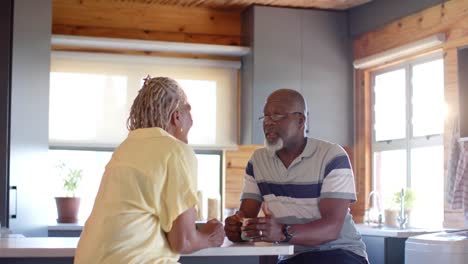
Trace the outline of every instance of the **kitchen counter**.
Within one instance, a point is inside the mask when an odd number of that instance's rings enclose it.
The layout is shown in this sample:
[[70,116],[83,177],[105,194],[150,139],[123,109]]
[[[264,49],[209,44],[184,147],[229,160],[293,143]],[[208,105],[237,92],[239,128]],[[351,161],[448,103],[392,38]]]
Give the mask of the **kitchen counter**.
[[[75,251],[79,238],[73,237],[44,237],[22,238],[0,238],[0,258],[57,258],[74,257]],[[275,244],[263,242],[255,243],[233,243],[226,239],[221,247],[204,249],[184,256],[191,257],[222,256],[256,256],[279,255],[289,255],[293,254],[294,249],[293,245],[285,244]]]
[[441,229],[417,228],[410,228],[400,229],[396,227],[390,227],[384,226],[380,227],[361,224],[355,225],[362,236],[368,236],[393,237],[396,238],[406,238],[417,235],[430,233],[444,231]]
[[73,257],[79,238],[69,238],[47,237],[34,237],[30,238],[0,238],[0,258],[32,258],[53,257],[51,258],[60,257]]
[[396,227],[391,227],[383,226],[381,227],[362,224],[358,224],[356,229],[361,233],[363,242],[365,243],[370,263],[393,264],[405,263],[405,242],[408,237],[440,231],[440,229],[434,229],[412,228],[400,229]]

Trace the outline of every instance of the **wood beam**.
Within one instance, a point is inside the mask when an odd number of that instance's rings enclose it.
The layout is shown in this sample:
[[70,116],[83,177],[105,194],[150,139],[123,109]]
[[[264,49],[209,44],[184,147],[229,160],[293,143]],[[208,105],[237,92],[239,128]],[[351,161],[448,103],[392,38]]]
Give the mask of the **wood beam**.
[[240,45],[240,10],[229,11],[194,7],[182,7],[152,4],[150,5],[143,2],[117,1],[53,0],[53,34],[108,37],[115,38],[124,38],[150,40],[154,40],[231,45]]
[[358,59],[384,51],[438,33],[445,32],[447,36],[447,41],[443,46],[457,46],[468,41],[468,0],[451,0],[393,22],[386,25],[381,28],[363,35],[355,39],[354,44],[354,58]]
[[371,104],[370,81],[370,77],[369,73],[361,70],[355,72],[355,126],[355,142],[353,166],[354,170],[356,184],[357,202],[353,204],[351,208],[353,216],[356,222],[363,222],[364,214],[366,209],[369,206],[367,196],[371,190],[371,158],[370,154],[371,148]]

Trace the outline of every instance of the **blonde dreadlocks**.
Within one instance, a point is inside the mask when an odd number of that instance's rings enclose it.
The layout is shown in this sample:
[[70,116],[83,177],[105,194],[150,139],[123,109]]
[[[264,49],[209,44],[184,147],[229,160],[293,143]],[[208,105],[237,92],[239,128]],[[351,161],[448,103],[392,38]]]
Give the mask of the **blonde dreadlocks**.
[[182,89],[175,80],[165,77],[159,77],[151,78],[149,74],[132,105],[129,117],[127,121],[127,127],[130,131],[141,128],[159,127],[167,131],[170,121],[170,117],[178,108],[187,102],[186,96]]

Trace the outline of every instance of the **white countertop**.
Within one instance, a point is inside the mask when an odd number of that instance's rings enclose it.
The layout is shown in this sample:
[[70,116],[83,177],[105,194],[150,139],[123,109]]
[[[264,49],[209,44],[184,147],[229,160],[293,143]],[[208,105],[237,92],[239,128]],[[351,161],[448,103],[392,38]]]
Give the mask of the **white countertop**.
[[18,257],[26,258],[33,257],[73,257],[79,238],[49,237],[36,237],[32,238],[0,238],[0,257],[11,257],[13,258]]
[[221,247],[209,248],[201,250],[185,256],[250,256],[273,255],[290,255],[294,254],[294,246],[287,244],[276,244],[264,242],[250,243],[246,242],[242,243],[233,243],[226,238],[223,244]]
[[418,235],[437,232],[443,231],[443,229],[416,228],[408,227],[410,228],[400,229],[396,227],[388,227],[384,226],[380,227],[367,225],[363,224],[357,224],[356,226],[361,235],[374,236],[390,237],[401,238],[405,238],[413,236]]
[[[48,257],[73,257],[79,238],[75,237],[42,237],[24,238],[16,237],[14,238],[0,238],[0,257],[9,257],[13,258],[18,257],[25,258]],[[291,255],[294,251],[293,245],[285,244],[275,244],[263,242],[255,243],[233,243],[226,239],[221,247],[204,249],[184,256],[249,256],[272,255]]]

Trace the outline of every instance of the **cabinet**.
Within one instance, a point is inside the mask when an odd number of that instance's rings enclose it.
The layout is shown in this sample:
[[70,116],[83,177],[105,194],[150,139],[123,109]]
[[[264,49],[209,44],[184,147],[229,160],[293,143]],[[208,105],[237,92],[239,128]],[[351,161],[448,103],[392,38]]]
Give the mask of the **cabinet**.
[[52,0],[38,1],[14,0],[14,7],[12,55],[10,128],[10,145],[9,182],[10,186],[17,186],[15,196],[10,195],[10,200],[17,201],[15,213],[17,218],[9,220],[9,226],[12,231],[27,236],[47,236],[47,209],[50,199],[49,181],[48,140],[50,53],[52,6]]
[[371,236],[363,235],[362,238],[366,245],[367,253],[369,258],[369,262],[373,264],[404,264],[405,245],[406,237],[393,237]]
[[257,120],[263,113],[263,106],[268,95],[275,90],[282,88],[288,88],[298,90],[304,95],[309,107],[309,136],[327,140],[344,145],[351,145],[353,137],[353,83],[351,61],[351,44],[347,32],[347,18],[344,12],[316,10],[307,10],[258,6],[254,6],[243,13],[242,22],[242,29],[243,45],[251,47],[251,53],[243,57],[241,93],[241,144],[263,144],[262,124]]
[[13,25],[12,21],[13,15],[13,0],[9,0],[5,1],[0,1],[0,32],[2,33],[2,37],[0,40],[0,169],[0,222],[2,226],[9,226],[9,215],[7,203],[8,203],[8,196],[9,160],[10,156],[9,141],[10,106],[11,102],[10,98],[11,90],[11,82],[10,78],[11,74],[11,61],[12,29]]

